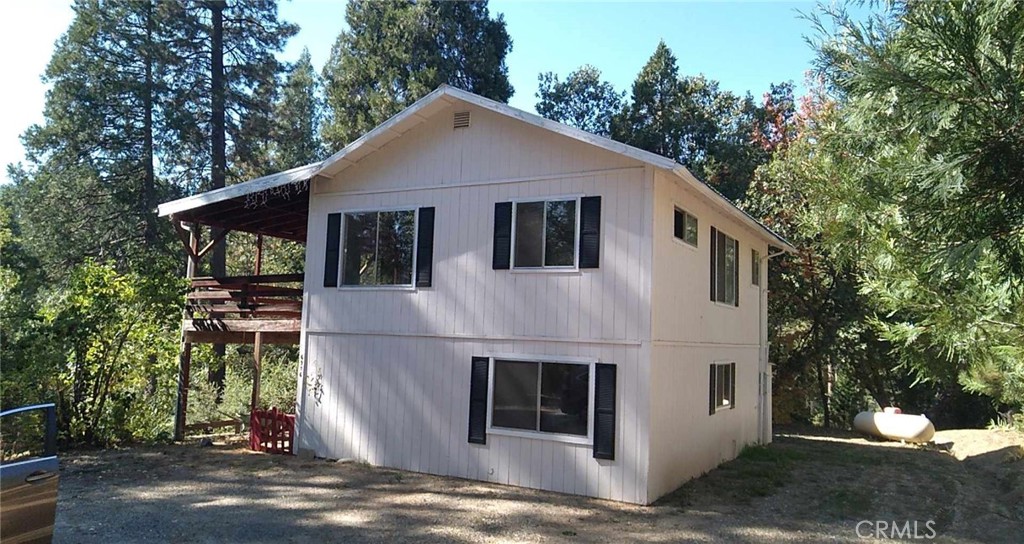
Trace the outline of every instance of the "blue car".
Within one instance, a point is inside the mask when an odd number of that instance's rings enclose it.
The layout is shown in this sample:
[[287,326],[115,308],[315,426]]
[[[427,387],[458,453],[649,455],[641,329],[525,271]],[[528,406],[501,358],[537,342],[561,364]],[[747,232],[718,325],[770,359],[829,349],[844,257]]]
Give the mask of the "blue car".
[[0,490],[0,544],[27,543],[46,543],[52,540],[55,516],[59,476],[58,459],[56,453],[56,413],[54,404],[50,403],[12,409],[0,412]]

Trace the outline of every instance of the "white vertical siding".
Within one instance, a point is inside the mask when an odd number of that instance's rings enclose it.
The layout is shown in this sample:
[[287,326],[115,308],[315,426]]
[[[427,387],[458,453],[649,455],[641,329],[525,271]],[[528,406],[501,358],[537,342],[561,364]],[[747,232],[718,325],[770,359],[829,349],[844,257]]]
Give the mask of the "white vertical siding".
[[[318,402],[307,388],[300,445],[328,458],[351,458],[377,465],[637,503],[647,502],[646,389],[640,347],[540,342],[484,342],[445,338],[324,333],[310,333],[307,368],[311,375],[323,375],[323,394]],[[594,460],[591,446],[490,434],[485,445],[468,443],[470,358],[499,352],[538,355],[586,356],[617,365],[619,385],[616,460]]]
[[[724,216],[697,194],[683,188],[668,176],[656,174],[654,191],[652,312],[651,401],[651,462],[648,497],[651,501],[691,479],[736,456],[743,446],[758,441],[758,353],[760,340],[759,289],[751,283],[751,248],[755,249],[763,256],[767,255],[767,244],[752,232]],[[710,230],[713,226],[739,241],[739,308],[710,301]],[[711,362],[732,361],[737,363],[735,408],[709,415],[708,382]],[[694,248],[673,239],[673,216],[676,205],[696,216],[699,222],[698,248]],[[761,284],[766,285],[766,268],[763,264]]]
[[[450,114],[441,113],[330,180],[315,181],[311,201],[306,270],[305,387],[301,392],[300,446],[334,458],[351,457],[379,465],[639,503],[647,502],[650,336],[651,201],[654,187],[652,171],[630,159],[485,111],[474,109],[471,129],[452,130]],[[594,460],[590,446],[489,434],[486,446],[467,443],[471,357],[493,353],[592,357],[618,366],[617,452],[615,461]],[[398,206],[436,207],[432,288],[399,290],[322,288],[326,215],[336,211]],[[494,204],[515,198],[557,195],[602,195],[601,263],[598,269],[552,273],[491,269]],[[321,391],[310,384],[320,375]]]

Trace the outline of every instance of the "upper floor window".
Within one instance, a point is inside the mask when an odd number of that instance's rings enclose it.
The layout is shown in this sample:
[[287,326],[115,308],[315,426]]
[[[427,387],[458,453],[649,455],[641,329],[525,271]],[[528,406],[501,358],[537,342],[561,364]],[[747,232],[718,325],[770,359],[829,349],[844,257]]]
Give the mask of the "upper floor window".
[[697,217],[679,208],[675,208],[674,213],[674,237],[680,240],[695,247],[698,245],[698,222]]
[[513,267],[518,268],[575,267],[577,262],[577,241],[578,229],[577,210],[578,198],[539,201],[521,202],[514,203],[514,258]]
[[759,286],[761,285],[761,266],[760,253],[756,250],[751,249],[751,281],[752,285]]
[[738,306],[738,283],[739,276],[738,272],[739,250],[738,241],[713,227],[711,231],[711,297],[713,301]]
[[412,286],[416,243],[416,211],[412,209],[402,210],[354,212],[344,213],[342,260],[342,286]]

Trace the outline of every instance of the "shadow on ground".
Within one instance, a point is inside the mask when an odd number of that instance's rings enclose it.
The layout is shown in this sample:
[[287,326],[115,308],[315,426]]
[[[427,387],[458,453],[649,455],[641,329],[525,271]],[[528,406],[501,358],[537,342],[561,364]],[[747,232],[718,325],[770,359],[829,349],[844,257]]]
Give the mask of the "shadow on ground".
[[785,541],[790,542],[859,541],[856,526],[859,521],[920,522],[919,534],[927,533],[924,523],[931,520],[939,542],[1017,542],[1024,529],[1024,512],[1019,496],[1024,480],[1019,441],[959,460],[948,452],[870,442],[856,437],[801,435],[779,435],[770,447],[746,449],[740,458],[688,484],[648,508],[586,498],[370,467],[251,453],[238,446],[199,447],[183,445],[71,454],[64,460],[55,542],[428,542]]

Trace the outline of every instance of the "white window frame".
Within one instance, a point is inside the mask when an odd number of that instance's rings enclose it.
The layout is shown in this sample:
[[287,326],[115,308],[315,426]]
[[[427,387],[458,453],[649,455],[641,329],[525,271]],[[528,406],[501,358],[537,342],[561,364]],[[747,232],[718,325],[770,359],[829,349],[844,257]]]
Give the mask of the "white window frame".
[[[579,194],[561,195],[537,197],[523,197],[512,199],[513,206],[510,245],[510,267],[512,271],[529,272],[570,272],[579,270],[579,243],[581,231],[581,198],[586,195]],[[548,266],[544,265],[532,267],[515,265],[518,210],[519,203],[544,202],[544,223],[542,231],[542,240],[541,250],[542,262],[546,255],[546,236],[547,202],[575,201],[576,217],[575,233],[573,242],[574,256],[573,265]]]
[[[490,355],[489,366],[487,408],[487,433],[489,434],[585,445],[593,446],[594,428],[594,399],[596,379],[595,375],[597,359],[562,356],[519,354],[504,354],[496,353]],[[587,436],[497,427],[492,425],[493,407],[495,360],[532,362],[536,363],[579,364],[588,366]],[[540,384],[541,369],[538,368],[538,388]],[[542,401],[538,394],[538,402]]]
[[[736,251],[735,264],[737,272],[728,276],[729,281],[737,281],[734,290],[735,301],[722,301],[717,299],[718,283],[718,262],[717,255],[712,255],[712,259],[715,269],[711,281],[714,282],[716,295],[714,302],[717,306],[736,309],[740,307],[737,303],[739,296],[740,283],[742,275],[742,271],[740,251]],[[727,237],[727,242],[731,239],[738,249],[738,239],[715,227],[716,231]],[[716,241],[713,243],[709,243],[709,246],[714,247],[715,251],[725,251]]]
[[[718,390],[717,385],[719,373],[721,367],[729,368],[736,362],[731,360],[724,360],[722,361],[714,361],[710,364],[714,370],[716,382],[715,395],[715,413],[722,411],[734,409],[736,406],[736,399],[732,398],[727,399],[729,404],[719,404],[717,393]],[[723,399],[731,391],[735,389],[735,381],[736,379],[735,372],[732,372],[731,379],[734,385],[727,384],[723,391]]]
[[[338,290],[392,290],[411,291],[416,290],[416,275],[418,255],[419,217],[419,206],[393,206],[391,207],[372,207],[337,210],[332,213],[341,213],[341,219],[338,280]],[[407,284],[381,285],[344,285],[344,277],[346,250],[345,245],[347,239],[346,232],[346,214],[377,213],[395,212],[398,211],[412,211],[414,215],[414,224],[413,253],[411,282]],[[377,242],[379,245],[379,232]]]
[[[699,217],[678,204],[674,204],[672,220],[672,239],[676,242],[686,247],[693,249],[699,248],[700,228],[700,222]],[[684,238],[685,236],[685,216],[691,216],[697,223],[697,239],[695,243],[691,243],[683,238],[675,237],[674,227],[675,215],[676,212],[681,212],[685,214],[684,219]]]

